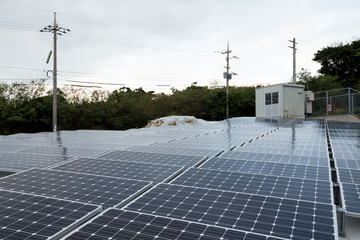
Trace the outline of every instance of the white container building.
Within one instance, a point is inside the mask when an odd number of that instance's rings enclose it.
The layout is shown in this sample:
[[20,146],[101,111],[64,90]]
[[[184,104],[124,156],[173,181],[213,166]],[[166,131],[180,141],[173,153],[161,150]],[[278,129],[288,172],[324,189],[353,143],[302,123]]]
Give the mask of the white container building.
[[256,117],[263,117],[296,118],[304,118],[305,108],[304,110],[305,101],[304,86],[295,84],[279,84],[256,89]]

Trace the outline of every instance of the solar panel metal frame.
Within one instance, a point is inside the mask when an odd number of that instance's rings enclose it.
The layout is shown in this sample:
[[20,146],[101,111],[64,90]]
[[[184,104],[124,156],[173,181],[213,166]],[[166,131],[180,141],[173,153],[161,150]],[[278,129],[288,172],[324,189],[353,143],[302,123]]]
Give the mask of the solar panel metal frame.
[[[57,239],[67,234],[75,229],[82,224],[90,219],[95,216],[104,209],[100,206],[92,204],[81,203],[74,201],[61,199],[57,198],[42,196],[32,194],[16,192],[2,189],[0,189],[0,192],[5,192],[17,195],[22,196],[23,200],[22,199],[21,203],[25,203],[27,207],[31,208],[34,205],[40,207],[39,202],[30,202],[23,198],[26,196],[37,198],[46,200],[54,200],[60,202],[67,203],[72,204],[70,203],[78,204],[84,206],[91,206],[95,209],[70,224],[67,226],[62,228],[62,230],[53,235],[48,237],[48,239]],[[39,213],[47,217],[52,215],[46,210],[47,214],[43,213]],[[56,212],[63,209],[66,213],[66,206],[65,208],[57,208]],[[31,219],[34,220],[31,224],[37,224],[38,219]],[[66,219],[65,215],[58,218],[58,220],[62,219]],[[0,231],[7,228],[0,225]],[[49,223],[45,226],[53,226],[54,223]],[[12,229],[17,232],[21,232],[21,229]],[[51,205],[44,205],[44,208],[48,207],[51,208]],[[37,234],[33,232],[34,233],[27,232],[34,236]],[[5,195],[0,195],[0,201],[4,196]],[[1,205],[0,207],[0,212],[3,211]],[[28,225],[24,227],[26,228],[32,226]],[[33,213],[38,213],[39,209]],[[14,209],[12,207],[6,209]],[[20,222],[23,219],[18,219]],[[12,216],[17,213],[15,213],[10,216]],[[0,220],[2,217],[0,215]],[[45,237],[47,236],[41,235]],[[8,199],[11,200],[13,199]],[[25,215],[28,216],[30,215]],[[46,224],[41,224],[44,225]],[[11,239],[13,238],[8,238]]]

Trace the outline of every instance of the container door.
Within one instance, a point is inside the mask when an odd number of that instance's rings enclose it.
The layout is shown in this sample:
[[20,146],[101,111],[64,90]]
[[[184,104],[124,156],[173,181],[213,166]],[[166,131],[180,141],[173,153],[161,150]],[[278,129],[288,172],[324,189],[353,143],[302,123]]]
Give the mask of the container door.
[[279,92],[274,92],[270,93],[265,93],[265,117],[280,117],[279,110]]

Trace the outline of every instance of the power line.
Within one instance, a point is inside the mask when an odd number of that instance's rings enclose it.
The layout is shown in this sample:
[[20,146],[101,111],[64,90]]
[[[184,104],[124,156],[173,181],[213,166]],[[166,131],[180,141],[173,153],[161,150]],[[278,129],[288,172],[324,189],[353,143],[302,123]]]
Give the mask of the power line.
[[[71,78],[75,77],[86,78],[106,79],[123,80],[142,80],[166,82],[170,81],[175,82],[180,82],[188,80],[195,81],[211,81],[216,79],[214,78],[196,78],[188,76],[183,77],[163,76],[158,76],[136,75],[125,75],[105,74],[89,72],[72,71],[63,71],[57,71],[57,80],[73,80]],[[39,71],[44,72],[44,69],[27,67],[14,66],[10,66],[0,65],[0,68],[6,68],[20,70],[24,70]],[[65,75],[69,74],[69,76]],[[31,80],[33,79],[28,79]]]
[[104,83],[98,82],[84,81],[70,80],[66,80],[64,81],[71,82],[79,83],[92,84],[107,85],[122,86],[126,85],[125,84],[113,83]]
[[8,65],[0,65],[1,68],[17,69],[20,70],[32,70],[37,71],[41,70],[42,72],[42,69],[35,68],[25,67],[8,66],[6,66]]

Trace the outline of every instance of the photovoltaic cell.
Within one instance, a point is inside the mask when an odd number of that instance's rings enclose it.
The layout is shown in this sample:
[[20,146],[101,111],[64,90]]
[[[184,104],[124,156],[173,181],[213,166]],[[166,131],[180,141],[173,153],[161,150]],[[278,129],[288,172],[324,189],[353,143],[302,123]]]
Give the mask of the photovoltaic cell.
[[329,181],[319,181],[295,178],[282,177],[253,174],[223,171],[203,169],[190,168],[171,182],[173,184],[197,187],[206,188],[229,191],[240,192],[259,195],[270,196],[300,200],[319,202],[332,204],[332,186]]
[[289,239],[337,239],[335,213],[335,206],[328,204],[278,198],[208,189],[166,184],[159,184],[148,192],[126,207],[126,210],[130,210],[169,217],[179,219],[235,229],[258,234],[262,234]]
[[216,240],[214,239],[241,240],[248,240],[252,239],[261,240],[277,240],[277,238],[230,229],[191,222],[164,217],[110,208],[90,222],[68,235],[65,239],[95,239],[104,240],[109,238],[114,239],[185,239]]
[[126,162],[109,160],[81,158],[61,165],[52,169],[58,170],[62,170],[67,171],[94,174],[106,176],[140,180],[156,182],[162,182],[171,177],[182,169],[182,167],[149,164],[132,162]]
[[53,197],[86,203],[90,203],[104,206],[105,207],[114,207],[127,201],[130,197],[135,196],[151,186],[150,182],[135,180],[131,180],[109,177],[62,171],[39,169],[30,169],[30,170],[17,173],[6,177],[0,178],[0,188],[8,190],[33,194],[50,197]]
[[343,200],[343,205],[348,215],[352,215],[358,217],[360,217],[360,185],[358,184],[345,183],[341,183],[342,194]]
[[58,238],[69,232],[78,226],[83,222],[89,219],[97,213],[101,211],[101,207],[99,206],[74,202],[63,200],[8,191],[0,190],[0,239],[7,239],[11,240],[18,239],[33,239],[39,240],[43,239]]
[[239,172],[260,174],[269,175],[288,177],[292,177],[308,179],[322,180],[326,181],[330,181],[330,171],[328,167],[324,167],[307,165],[300,165],[283,163],[271,162],[268,161],[266,162],[250,160],[241,160],[219,157],[221,158],[212,158],[208,160],[200,166],[200,168],[215,169],[227,171],[234,171]]
[[196,165],[204,159],[204,157],[179,155],[150,153],[142,152],[123,151],[117,150],[98,156],[99,159],[106,159],[124,161],[133,162],[137,162],[153,164],[167,165],[176,166],[186,166],[188,167]]

